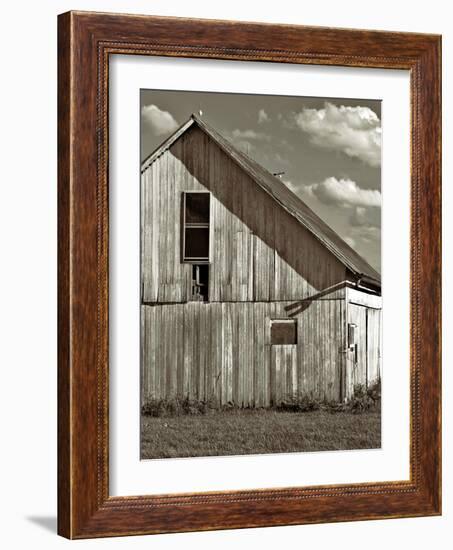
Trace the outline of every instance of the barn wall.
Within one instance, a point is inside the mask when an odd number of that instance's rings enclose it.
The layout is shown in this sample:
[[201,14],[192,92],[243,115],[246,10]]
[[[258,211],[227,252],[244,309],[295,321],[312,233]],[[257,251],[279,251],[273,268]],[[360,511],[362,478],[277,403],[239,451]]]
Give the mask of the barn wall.
[[249,177],[200,129],[194,126],[182,136],[143,173],[141,193],[142,221],[142,300],[146,303],[187,302],[190,290],[191,265],[181,263],[181,221],[182,191],[209,190],[211,194],[213,252],[210,276],[210,301],[224,302],[293,300],[307,298],[344,281],[346,268],[331,254],[304,228]]
[[[213,398],[223,404],[231,402],[241,406],[267,406],[296,393],[309,394],[320,399],[340,400],[344,355],[340,352],[344,345],[345,312],[343,300],[330,300],[295,302],[195,303],[142,306],[142,399],[184,397],[204,400]],[[287,318],[290,313],[298,322],[298,343],[294,346],[270,346],[270,318]]]

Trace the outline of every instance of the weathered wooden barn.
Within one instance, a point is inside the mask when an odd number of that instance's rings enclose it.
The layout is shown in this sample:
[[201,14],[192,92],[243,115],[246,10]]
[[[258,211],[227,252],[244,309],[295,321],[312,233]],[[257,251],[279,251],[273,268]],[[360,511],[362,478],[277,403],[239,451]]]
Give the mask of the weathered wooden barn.
[[201,400],[215,399],[220,404],[231,402],[241,406],[268,406],[294,395],[311,395],[318,399],[341,401],[350,397],[356,384],[366,385],[380,377],[381,334],[381,276],[281,181],[235,147],[197,115],[193,116],[143,162],[141,172],[141,370],[142,400],[179,397]]

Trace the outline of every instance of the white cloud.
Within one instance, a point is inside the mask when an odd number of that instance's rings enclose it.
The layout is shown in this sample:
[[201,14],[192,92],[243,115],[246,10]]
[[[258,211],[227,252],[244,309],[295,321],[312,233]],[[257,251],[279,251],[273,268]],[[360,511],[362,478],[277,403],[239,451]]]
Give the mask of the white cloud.
[[378,242],[380,241],[381,231],[381,213],[379,208],[373,207],[355,207],[349,221],[352,231],[356,238],[365,243]]
[[379,208],[373,207],[369,208],[361,207],[355,207],[352,214],[350,218],[350,223],[352,227],[363,228],[379,228],[381,225],[381,212]]
[[141,114],[144,122],[150,126],[156,135],[168,134],[176,130],[178,126],[178,124],[170,112],[159,109],[156,105],[152,104],[150,105],[142,106]]
[[258,123],[261,124],[269,121],[270,119],[265,110],[264,109],[260,109],[258,113]]
[[366,226],[358,228],[353,228],[354,233],[362,242],[367,243],[375,243],[380,242],[381,232],[379,227],[369,226]]
[[251,139],[265,141],[270,141],[270,136],[267,135],[261,132],[257,132],[251,129],[243,130],[236,129],[232,131],[232,135],[234,139]]
[[379,166],[381,161],[381,123],[376,113],[367,107],[356,106],[356,107],[337,106],[326,102],[323,109],[313,109],[305,108],[295,115],[295,122],[300,129],[310,135],[310,141],[320,147],[341,151],[351,157],[357,158],[372,166]]
[[[335,227],[335,221],[339,215],[343,220],[344,228],[340,225],[337,229],[339,234],[347,244],[367,258],[370,246],[379,247],[381,235],[381,224],[380,191],[361,190],[354,181],[348,180],[338,180],[334,178],[328,178],[321,183],[308,185],[301,182],[295,183],[291,180],[282,177],[282,180],[291,191],[306,201],[308,197],[317,199],[321,202],[328,205],[333,216],[330,221],[326,217],[319,213],[328,223]],[[317,206],[307,203],[317,212]],[[349,214],[349,218],[345,218],[345,210]]]
[[361,189],[356,182],[349,179],[338,179],[334,177],[330,177],[319,183],[315,183],[308,186],[308,192],[316,197],[320,201],[326,204],[336,204],[346,206],[367,206],[380,207],[381,203],[381,194],[379,190]]

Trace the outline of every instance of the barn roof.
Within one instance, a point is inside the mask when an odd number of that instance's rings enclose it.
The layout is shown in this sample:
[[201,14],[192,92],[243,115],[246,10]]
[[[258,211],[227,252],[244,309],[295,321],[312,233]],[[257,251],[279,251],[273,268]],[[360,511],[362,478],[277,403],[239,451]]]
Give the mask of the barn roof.
[[244,153],[240,151],[197,115],[193,114],[188,121],[181,126],[148,157],[142,162],[142,173],[183,134],[195,124],[202,130],[260,186],[270,195],[290,214],[294,217],[307,229],[344,265],[357,277],[365,283],[381,287],[381,276],[370,264],[355,251],[331,228],[317,215],[277,177],[272,174]]

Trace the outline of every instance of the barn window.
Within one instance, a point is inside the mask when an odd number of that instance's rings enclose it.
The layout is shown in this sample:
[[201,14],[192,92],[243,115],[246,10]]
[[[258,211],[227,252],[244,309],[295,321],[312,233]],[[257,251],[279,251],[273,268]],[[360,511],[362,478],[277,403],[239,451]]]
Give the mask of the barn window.
[[271,345],[292,345],[297,344],[297,324],[296,320],[292,319],[278,319],[274,320],[271,320]]
[[210,259],[210,192],[185,192],[183,196],[183,261],[191,263],[209,263]]

